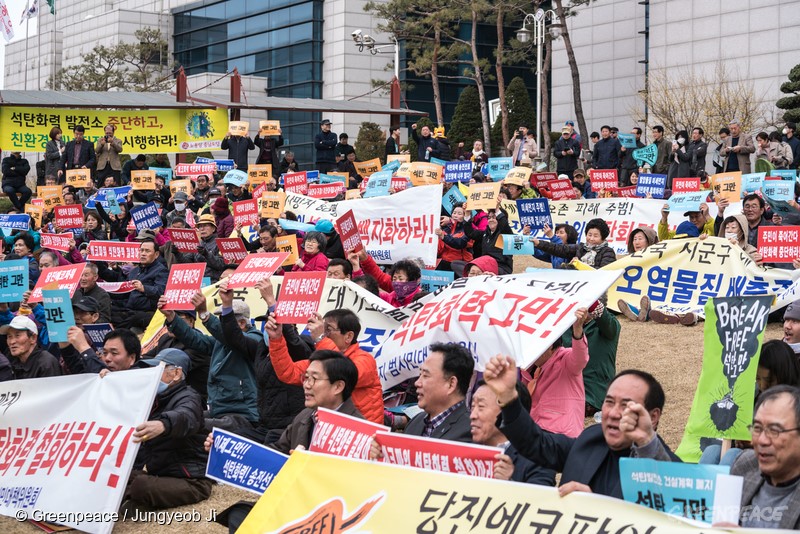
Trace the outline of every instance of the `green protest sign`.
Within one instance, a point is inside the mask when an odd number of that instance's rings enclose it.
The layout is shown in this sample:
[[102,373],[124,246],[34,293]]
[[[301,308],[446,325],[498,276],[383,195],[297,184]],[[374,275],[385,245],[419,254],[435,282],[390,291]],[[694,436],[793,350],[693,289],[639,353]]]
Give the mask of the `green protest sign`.
[[705,446],[720,438],[729,439],[750,440],[750,433],[747,427],[752,423],[757,367],[765,328],[773,296],[757,296],[753,297],[726,297],[709,299],[705,306],[705,315],[703,364],[692,407],[682,441],[676,453],[684,461],[697,463]]
[[632,152],[632,156],[640,166],[645,163],[653,167],[657,161],[658,151],[657,145],[651,144],[641,148],[637,149]]

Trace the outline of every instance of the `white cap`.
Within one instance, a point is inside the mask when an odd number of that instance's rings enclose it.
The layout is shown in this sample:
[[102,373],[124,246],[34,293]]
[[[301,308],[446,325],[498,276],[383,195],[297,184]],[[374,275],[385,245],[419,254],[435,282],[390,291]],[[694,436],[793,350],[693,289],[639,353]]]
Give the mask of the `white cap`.
[[565,179],[569,180],[569,176],[565,174],[560,174],[559,176],[558,174],[558,179]]
[[20,330],[27,330],[31,332],[35,335],[38,335],[38,329],[34,321],[25,315],[16,315],[9,324],[0,327],[0,334],[5,335],[7,334],[9,329]]

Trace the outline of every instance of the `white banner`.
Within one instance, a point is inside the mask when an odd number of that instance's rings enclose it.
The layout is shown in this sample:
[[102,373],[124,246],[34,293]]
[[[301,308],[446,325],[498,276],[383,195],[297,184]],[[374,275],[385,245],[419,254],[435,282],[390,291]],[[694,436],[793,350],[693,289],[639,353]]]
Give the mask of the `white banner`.
[[4,0],[0,0],[0,29],[6,43],[10,42],[14,35],[14,31],[13,24],[10,17],[6,4]]
[[442,185],[414,187],[386,197],[330,202],[287,192],[285,210],[295,213],[301,222],[314,223],[321,218],[335,222],[337,218],[352,209],[367,251],[377,263],[389,265],[408,257],[421,257],[425,264],[432,268],[436,263],[438,239],[434,233],[438,226],[441,207]]
[[108,533],[112,530],[133,463],[139,447],[131,440],[135,427],[147,420],[161,375],[161,367],[112,373],[103,378],[92,374],[0,382],[0,513],[22,521],[29,519],[63,524],[88,533]]
[[623,272],[621,271],[563,271],[550,269],[517,275],[497,276],[481,276],[457,280],[434,294],[422,299],[423,307],[402,324],[383,344],[376,357],[379,374],[385,390],[418,374],[420,366],[427,357],[429,346],[435,342],[457,342],[467,347],[476,359],[476,369],[482,371],[486,362],[498,353],[513,356],[521,368],[529,367],[575,320],[574,311],[581,307],[590,307]]

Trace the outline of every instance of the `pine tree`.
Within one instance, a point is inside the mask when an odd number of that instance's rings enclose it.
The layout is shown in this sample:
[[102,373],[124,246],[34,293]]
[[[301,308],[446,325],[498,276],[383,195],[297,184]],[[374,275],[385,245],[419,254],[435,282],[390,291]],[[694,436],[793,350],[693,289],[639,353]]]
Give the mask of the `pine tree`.
[[478,93],[474,86],[467,86],[462,92],[460,96],[452,118],[448,135],[451,145],[454,149],[462,141],[466,147],[471,147],[475,140],[483,140],[483,135],[482,122],[480,114],[480,105]]
[[[423,126],[428,126],[431,130],[432,133],[436,125],[431,119],[427,117],[421,117],[417,122],[417,130],[418,136]],[[417,145],[414,141],[410,133],[409,132],[408,146],[408,150],[410,154],[412,161],[417,161]]]
[[[506,89],[506,100],[509,117],[508,121],[509,131],[509,139],[513,137],[513,132],[522,124],[527,125],[529,129],[536,131],[536,121],[535,110],[531,102],[527,87],[521,77],[515,77],[510,83]],[[502,144],[503,137],[502,124],[499,118],[492,127],[492,155],[496,155],[505,154],[507,148]]]
[[787,111],[782,115],[785,122],[800,122],[800,63],[792,68],[788,76],[789,81],[783,83],[780,87],[781,92],[790,95],[782,98],[776,102],[776,107]]
[[375,158],[379,158],[383,159],[385,149],[386,137],[385,133],[378,124],[371,122],[362,122],[354,147],[357,157],[359,161],[367,161]]

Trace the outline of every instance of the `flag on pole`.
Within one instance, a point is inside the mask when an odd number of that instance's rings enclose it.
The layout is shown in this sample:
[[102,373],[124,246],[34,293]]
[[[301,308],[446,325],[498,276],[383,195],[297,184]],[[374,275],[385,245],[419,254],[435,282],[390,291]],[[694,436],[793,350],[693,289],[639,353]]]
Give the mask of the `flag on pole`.
[[0,0],[0,29],[7,44],[14,37],[14,33],[13,26],[7,7],[4,0]]
[[51,14],[55,15],[56,14],[55,5],[55,0],[46,0],[47,3],[50,9]]
[[20,23],[21,25],[25,20],[38,16],[38,0],[33,0],[32,4],[23,11]]

